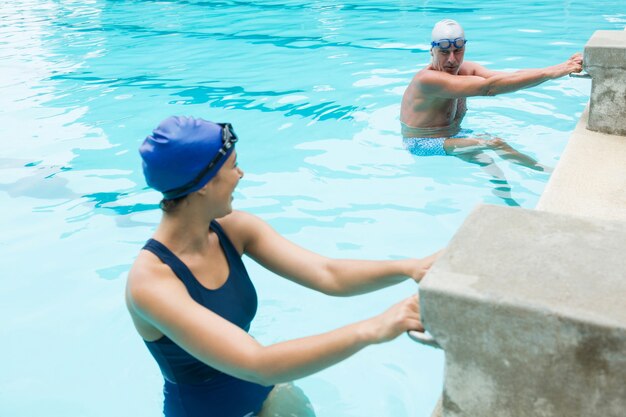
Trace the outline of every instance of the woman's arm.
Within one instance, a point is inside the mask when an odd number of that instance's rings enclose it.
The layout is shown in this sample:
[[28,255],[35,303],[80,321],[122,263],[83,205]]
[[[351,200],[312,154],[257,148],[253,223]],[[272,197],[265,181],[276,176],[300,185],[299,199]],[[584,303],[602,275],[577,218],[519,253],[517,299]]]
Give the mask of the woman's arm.
[[254,215],[243,212],[235,212],[220,222],[230,236],[242,236],[240,245],[242,251],[273,272],[309,288],[317,290],[329,295],[346,296],[366,293],[401,282],[411,277],[418,283],[440,253],[422,259],[385,260],[381,261],[337,259],[328,258],[305,249],[291,242],[280,235],[266,223]]
[[181,281],[170,271],[156,260],[151,261],[145,255],[143,261],[138,261],[129,274],[126,297],[128,308],[137,327],[152,327],[153,336],[158,338],[158,334],[164,334],[196,358],[214,368],[238,378],[265,385],[289,381],[309,375],[334,364],[348,357],[368,345],[393,339],[407,330],[423,330],[420,320],[417,296],[413,296],[393,306],[381,315],[322,334],[288,341],[264,347],[243,330],[195,302],[189,295]]

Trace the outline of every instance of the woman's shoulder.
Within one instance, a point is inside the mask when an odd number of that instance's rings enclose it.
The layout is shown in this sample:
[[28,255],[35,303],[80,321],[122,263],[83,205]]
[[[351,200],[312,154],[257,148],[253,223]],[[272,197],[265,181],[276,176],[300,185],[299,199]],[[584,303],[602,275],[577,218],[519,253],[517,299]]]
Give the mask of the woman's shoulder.
[[240,254],[244,252],[247,244],[263,226],[265,222],[253,214],[244,211],[234,210],[230,214],[215,220],[222,228]]
[[129,271],[126,285],[125,298],[127,308],[138,332],[144,340],[151,341],[159,339],[163,334],[152,323],[157,319],[162,320],[172,314],[162,306],[179,305],[189,299],[189,295],[182,281],[176,277],[169,266],[160,261],[156,255],[146,250],[141,250]]
[[160,261],[154,253],[146,250],[141,250],[137,256],[129,271],[127,279],[127,294],[133,298],[138,295],[143,294],[148,290],[158,288],[163,283],[176,282],[179,280],[174,280],[175,276],[169,266]]
[[214,220],[221,226],[225,229],[230,228],[250,227],[250,221],[260,220],[258,217],[248,212],[239,210],[234,210],[226,216]]

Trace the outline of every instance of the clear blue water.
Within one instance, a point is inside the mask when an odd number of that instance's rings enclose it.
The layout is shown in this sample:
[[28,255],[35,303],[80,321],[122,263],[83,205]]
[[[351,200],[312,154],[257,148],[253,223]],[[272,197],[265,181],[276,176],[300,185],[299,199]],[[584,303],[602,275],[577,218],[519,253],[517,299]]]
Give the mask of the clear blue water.
[[[2,287],[0,294],[0,416],[156,416],[161,412],[161,375],[132,327],[122,300],[126,271],[159,219],[158,195],[144,186],[137,150],[140,141],[163,118],[174,113],[232,122],[240,136],[239,159],[246,175],[235,195],[236,207],[254,212],[295,242],[332,257],[391,258],[426,255],[445,245],[469,212],[479,203],[505,204],[493,194],[485,172],[454,158],[418,158],[401,149],[398,118],[401,94],[415,71],[427,63],[429,31],[435,21],[451,16],[464,24],[469,42],[466,57],[500,71],[554,65],[580,49],[596,29],[622,30],[626,22],[622,1],[548,1],[506,5],[499,1],[450,2],[364,1],[351,3],[328,1],[3,1],[0,8],[0,180]],[[297,382],[310,398],[319,417],[429,416],[443,384],[443,354],[401,337],[391,343],[370,347],[339,365]],[[587,101],[591,82],[565,77],[516,94],[470,100],[465,127],[500,135],[544,164],[554,166]],[[301,289],[247,262],[259,293],[260,309],[251,333],[265,344],[327,330],[374,314],[417,290],[410,282],[375,294],[346,299],[333,299]],[[524,207],[534,207],[549,176],[500,161],[516,200]]]

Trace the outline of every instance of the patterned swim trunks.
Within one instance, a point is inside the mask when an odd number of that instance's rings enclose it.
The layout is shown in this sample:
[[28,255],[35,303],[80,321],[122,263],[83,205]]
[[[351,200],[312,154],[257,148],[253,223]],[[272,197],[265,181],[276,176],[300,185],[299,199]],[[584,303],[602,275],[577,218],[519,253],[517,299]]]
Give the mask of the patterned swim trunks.
[[448,137],[407,137],[403,138],[403,147],[416,156],[444,156],[448,155],[445,151],[444,146],[443,146],[446,139],[451,138],[464,138],[469,136],[474,132],[470,129],[461,129],[456,135]]
[[443,156],[447,155],[444,149],[443,145],[446,138],[423,138],[415,137],[413,138],[403,138],[403,146],[411,153],[418,156]]

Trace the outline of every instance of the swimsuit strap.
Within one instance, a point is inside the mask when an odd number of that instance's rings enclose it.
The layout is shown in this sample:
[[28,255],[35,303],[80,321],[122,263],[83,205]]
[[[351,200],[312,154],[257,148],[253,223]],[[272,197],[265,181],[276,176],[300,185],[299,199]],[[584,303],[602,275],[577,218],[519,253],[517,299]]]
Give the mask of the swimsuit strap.
[[216,221],[212,220],[210,224],[210,229],[214,231],[217,235],[227,258],[229,262],[229,267],[236,265],[237,268],[241,262],[241,256],[233,244],[220,224]]
[[155,239],[149,239],[144,246],[143,249],[150,251],[154,254],[164,263],[170,267],[175,274],[184,284],[192,298],[198,302],[202,300],[199,284],[193,274],[189,269],[182,261],[182,260],[163,244]]
[[[201,304],[203,299],[202,295],[204,287],[198,281],[191,271],[183,261],[162,243],[154,239],[149,239],[146,243],[143,248],[153,253],[164,263],[170,267],[175,274],[185,285],[193,299]],[[230,272],[227,281],[230,282],[230,277],[233,273],[233,268],[247,276],[243,262],[240,255],[232,243],[219,223],[214,220],[210,222],[210,229],[214,231],[217,235],[226,257]]]

